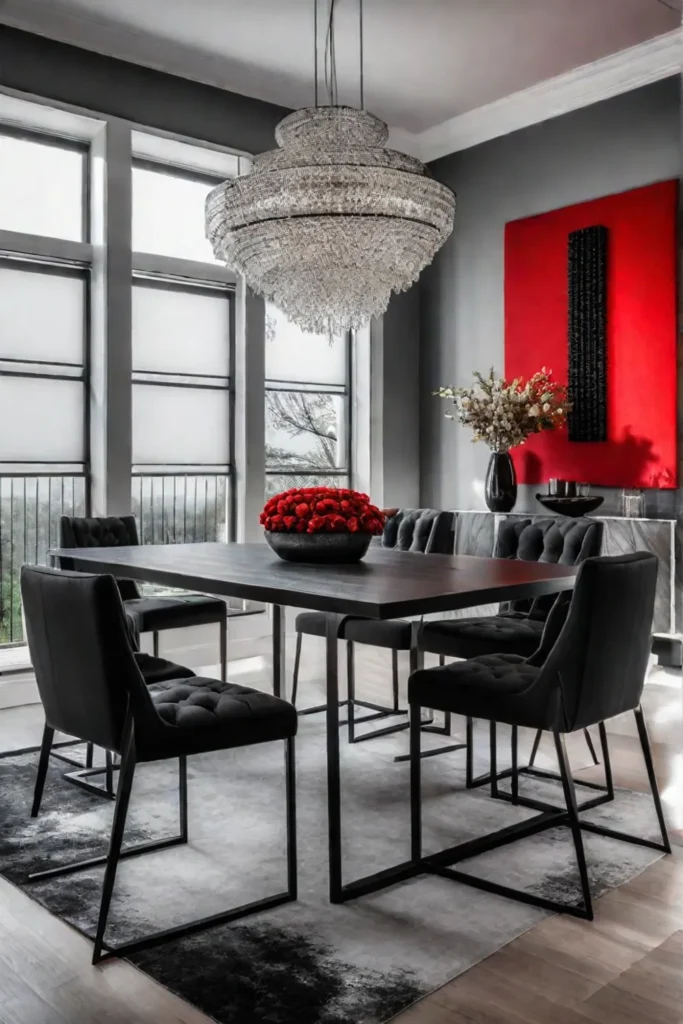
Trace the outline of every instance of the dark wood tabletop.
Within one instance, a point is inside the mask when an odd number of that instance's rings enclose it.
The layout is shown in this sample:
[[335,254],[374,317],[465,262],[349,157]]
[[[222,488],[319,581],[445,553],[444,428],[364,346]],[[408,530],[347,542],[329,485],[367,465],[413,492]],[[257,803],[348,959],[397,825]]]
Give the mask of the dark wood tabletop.
[[380,619],[439,612],[514,599],[530,598],[572,589],[578,568],[544,563],[467,556],[427,555],[403,552],[373,544],[363,561],[350,565],[308,565],[282,562],[265,543],[238,544],[200,543],[192,544],[97,548],[57,549],[50,552],[56,559],[70,559],[78,570],[99,572],[221,596],[243,598],[274,604]]

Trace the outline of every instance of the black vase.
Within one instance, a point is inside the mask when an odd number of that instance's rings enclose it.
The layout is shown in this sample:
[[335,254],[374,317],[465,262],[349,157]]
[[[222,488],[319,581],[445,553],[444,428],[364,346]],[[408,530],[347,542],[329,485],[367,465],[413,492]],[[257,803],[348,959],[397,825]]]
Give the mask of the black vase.
[[491,452],[485,483],[485,500],[490,511],[502,513],[511,511],[515,504],[517,496],[517,481],[513,462],[508,452]]

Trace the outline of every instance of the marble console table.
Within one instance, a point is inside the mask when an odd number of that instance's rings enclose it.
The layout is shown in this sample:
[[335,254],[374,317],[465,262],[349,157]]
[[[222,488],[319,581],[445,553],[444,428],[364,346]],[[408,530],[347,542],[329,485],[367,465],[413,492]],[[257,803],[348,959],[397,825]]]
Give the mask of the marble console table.
[[[676,547],[676,520],[630,518],[611,516],[593,516],[604,524],[602,553],[610,555],[645,550],[653,552],[660,560],[653,626],[653,648],[664,662],[680,665],[681,642],[683,629],[683,611],[680,594],[677,600],[676,574],[677,570]],[[455,553],[460,554],[491,556],[494,550],[500,521],[512,517],[537,519],[548,518],[548,514],[517,513],[501,514],[478,511],[455,511]],[[481,608],[481,614],[491,614],[494,608]]]

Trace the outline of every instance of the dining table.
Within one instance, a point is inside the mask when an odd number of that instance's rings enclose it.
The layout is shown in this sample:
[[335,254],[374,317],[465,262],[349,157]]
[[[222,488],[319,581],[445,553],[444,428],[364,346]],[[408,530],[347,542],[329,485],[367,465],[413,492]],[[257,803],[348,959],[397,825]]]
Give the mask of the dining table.
[[326,713],[329,898],[335,904],[374,892],[420,873],[413,860],[405,861],[359,879],[343,879],[339,707],[338,643],[348,618],[386,620],[409,617],[413,622],[413,646],[419,649],[419,625],[422,617],[487,604],[536,598],[572,589],[579,567],[551,563],[461,555],[423,555],[372,544],[363,560],[350,564],[307,564],[280,560],[264,542],[238,543],[203,543],[52,549],[51,563],[85,572],[106,573],[147,583],[223,597],[262,602],[272,606],[272,650],[273,694],[286,698],[285,608],[298,608],[328,613],[326,637]]

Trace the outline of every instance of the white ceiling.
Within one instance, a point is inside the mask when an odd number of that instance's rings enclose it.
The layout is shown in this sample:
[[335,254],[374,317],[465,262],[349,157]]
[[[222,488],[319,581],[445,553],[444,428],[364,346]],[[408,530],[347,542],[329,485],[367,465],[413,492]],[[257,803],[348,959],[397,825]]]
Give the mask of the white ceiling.
[[[680,27],[682,0],[365,0],[365,105],[394,126],[412,132],[419,132],[553,77]],[[98,50],[204,80],[238,92],[291,107],[313,103],[313,0],[21,0],[22,25],[30,28],[33,15],[39,30]],[[340,102],[358,103],[358,0],[337,0],[337,59]],[[0,16],[17,9],[17,0],[0,0]]]

